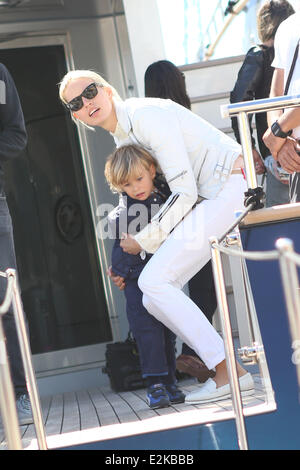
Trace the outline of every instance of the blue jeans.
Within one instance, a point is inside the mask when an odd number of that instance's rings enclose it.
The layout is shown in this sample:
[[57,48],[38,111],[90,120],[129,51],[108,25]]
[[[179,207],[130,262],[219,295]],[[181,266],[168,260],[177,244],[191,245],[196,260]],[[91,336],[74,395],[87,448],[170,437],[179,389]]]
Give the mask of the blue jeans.
[[142,301],[142,293],[137,284],[137,279],[126,279],[126,283],[125,290],[127,315],[130,328],[135,339],[138,347],[142,372],[143,377],[152,376],[164,376],[168,375],[168,382],[175,383],[176,360],[175,349],[176,335],[153,316],[144,308]]
[[290,199],[291,203],[293,203],[300,202],[300,173],[293,173],[290,177]]
[[[13,383],[16,394],[27,393],[26,383],[22,359],[17,334],[13,313],[12,306],[11,306],[8,312],[2,316],[3,325],[6,338],[6,345],[9,358],[10,369]],[[16,269],[16,261],[13,237],[13,231],[11,219],[5,197],[0,197],[0,270],[4,271],[8,268]],[[6,278],[0,276],[0,303],[2,304],[6,291],[7,283]]]
[[290,203],[289,190],[289,184],[284,184],[280,181],[269,171],[267,171],[266,194],[266,207],[270,207],[275,205],[286,204]]

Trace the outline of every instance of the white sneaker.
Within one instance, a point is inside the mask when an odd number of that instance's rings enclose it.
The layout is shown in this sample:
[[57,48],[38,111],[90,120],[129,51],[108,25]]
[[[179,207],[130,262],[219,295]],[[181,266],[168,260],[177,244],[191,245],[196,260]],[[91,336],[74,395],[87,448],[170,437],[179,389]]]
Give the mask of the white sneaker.
[[[218,401],[226,399],[231,398],[230,386],[229,383],[223,386],[217,388],[216,383],[213,379],[209,378],[202,386],[186,395],[185,399],[185,403],[193,405],[196,404]],[[252,377],[250,373],[246,373],[246,374],[240,377],[239,380],[241,395],[244,396],[250,395],[254,393],[254,382]]]
[[20,426],[21,425],[26,425],[31,424],[33,423],[33,419],[31,405],[28,394],[22,394],[20,395],[19,395],[16,401],[16,405],[18,416]]

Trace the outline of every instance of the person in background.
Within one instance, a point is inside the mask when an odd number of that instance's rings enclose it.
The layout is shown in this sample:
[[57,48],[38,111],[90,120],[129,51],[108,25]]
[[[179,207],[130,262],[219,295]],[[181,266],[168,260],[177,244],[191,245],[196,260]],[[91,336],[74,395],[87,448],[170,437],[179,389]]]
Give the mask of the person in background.
[[[185,76],[176,65],[167,60],[160,60],[149,65],[145,72],[144,76],[145,96],[155,98],[170,99],[179,104],[191,110],[191,102],[186,89]],[[212,318],[217,306],[217,302],[213,277],[211,261],[208,262],[188,283],[190,297],[203,312],[209,321],[212,323]],[[177,370],[198,378],[199,382],[204,382],[210,377],[214,377],[214,371],[210,371],[196,353],[186,343],[182,343],[182,352],[178,357],[176,361]]]
[[157,174],[157,163],[151,154],[142,148],[135,145],[125,145],[116,150],[108,159],[105,166],[105,176],[113,192],[120,193],[120,203],[108,216],[110,233],[115,240],[112,252],[112,263],[111,268],[113,273],[123,278],[125,284],[124,289],[128,322],[132,333],[137,343],[139,353],[142,375],[147,384],[147,398],[150,409],[162,408],[172,404],[184,402],[185,396],[177,387],[176,382],[175,344],[176,340],[176,335],[148,312],[143,305],[142,298],[142,293],[138,286],[138,278],[144,267],[152,256],[145,253],[134,255],[124,252],[120,245],[123,233],[134,235],[144,228],[165,201],[170,193],[166,188]]
[[[263,138],[265,144],[269,149],[273,156],[278,162],[290,175],[290,202],[295,203],[300,201],[300,147],[299,143],[300,137],[300,107],[292,108],[291,109],[268,111],[268,121],[269,127],[266,131]],[[300,12],[297,12],[285,20],[279,27],[275,37],[275,57],[272,64],[275,68],[271,88],[270,97],[286,95],[300,95],[300,62],[299,58],[300,22]]]
[[[2,64],[0,64],[0,81],[5,84],[5,97],[1,96],[0,103],[0,212],[0,270],[4,271],[9,268],[17,269],[14,245],[12,223],[6,199],[4,188],[5,177],[3,165],[8,160],[18,157],[21,152],[25,149],[27,142],[27,135],[25,127],[24,119],[19,97],[13,80],[7,68]],[[11,374],[16,396],[16,403],[20,425],[33,423],[32,412],[27,389],[23,365],[13,313],[12,306],[10,306],[9,311],[2,317],[10,366]],[[4,301],[7,285],[6,278],[0,277],[0,303]]]
[[[244,101],[249,101],[269,97],[273,73],[274,70],[271,64],[274,58],[274,38],[277,30],[281,22],[294,13],[292,5],[287,0],[272,0],[264,3],[259,10],[257,16],[257,25],[258,35],[261,43],[250,48],[239,71],[235,85],[230,95],[230,102],[233,103]],[[251,125],[253,115],[249,115],[250,126],[250,130],[252,141],[252,148],[256,172],[259,176],[266,172],[266,207],[281,204],[289,203],[288,174],[281,171],[273,157],[263,141],[263,136],[268,127],[267,118],[267,113],[256,113],[255,118],[257,136],[258,150],[256,144]],[[231,118],[233,130],[237,141],[240,143],[240,138],[237,117]]]

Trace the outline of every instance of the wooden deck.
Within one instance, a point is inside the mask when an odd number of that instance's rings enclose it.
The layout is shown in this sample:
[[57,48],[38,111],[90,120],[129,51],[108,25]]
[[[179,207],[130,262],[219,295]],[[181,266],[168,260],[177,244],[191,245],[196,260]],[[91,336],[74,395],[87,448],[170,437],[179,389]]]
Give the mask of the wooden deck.
[[[146,390],[144,389],[129,392],[116,393],[107,388],[84,390],[42,397],[41,402],[48,448],[56,448],[71,445],[76,442],[91,442],[97,440],[104,440],[142,433],[228,419],[233,417],[232,404],[231,399],[204,405],[194,405],[180,404],[157,410],[151,410],[146,403]],[[260,412],[267,411],[266,395],[259,376],[255,374],[255,395],[243,398],[245,414],[253,414]],[[21,427],[22,444],[24,449],[38,449],[34,424]],[[195,379],[187,379],[179,383],[180,388],[185,392],[189,392],[200,385]],[[4,432],[0,430],[0,449],[6,449]]]

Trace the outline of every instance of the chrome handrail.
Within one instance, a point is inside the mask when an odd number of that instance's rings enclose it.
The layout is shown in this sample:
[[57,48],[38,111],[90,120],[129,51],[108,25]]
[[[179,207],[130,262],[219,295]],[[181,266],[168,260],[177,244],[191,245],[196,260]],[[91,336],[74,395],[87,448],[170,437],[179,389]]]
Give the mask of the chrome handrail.
[[253,158],[252,145],[247,114],[265,112],[277,109],[290,108],[296,107],[300,105],[300,95],[291,95],[287,96],[282,96],[278,97],[261,99],[257,100],[240,102],[231,104],[221,105],[221,114],[223,118],[236,116],[237,117],[240,134],[241,142],[245,165],[245,170],[248,188],[254,189],[257,188],[257,180]]
[[261,99],[221,105],[221,114],[223,118],[231,117],[236,116],[240,113],[252,113],[267,112],[273,110],[287,108],[291,108],[296,107],[300,105],[300,95],[286,95],[284,96],[275,97],[269,98],[265,98]]
[[296,367],[299,389],[300,391],[300,358],[299,354],[300,344],[300,301],[299,282],[296,265],[300,266],[300,255],[296,254],[293,249],[293,242],[288,239],[279,239],[276,243],[276,249],[268,252],[247,252],[230,248],[226,248],[221,244],[225,241],[220,241],[215,237],[211,237],[210,240],[212,256],[212,265],[222,330],[224,338],[225,353],[229,376],[229,380],[233,402],[239,447],[242,451],[248,448],[246,431],[243,412],[243,408],[236,365],[233,339],[228,306],[224,276],[221,257],[222,252],[228,256],[238,256],[245,259],[260,261],[273,260],[279,260],[281,277],[286,303],[290,327],[290,332],[292,340],[292,347],[296,350],[294,363]]
[[[220,317],[224,339],[225,352],[229,375],[229,379],[233,401],[238,440],[240,449],[247,449],[248,445],[243,413],[241,396],[236,364],[235,359],[231,324],[230,319],[226,295],[224,276],[222,266],[220,251],[225,249],[221,248],[221,244],[229,233],[233,230],[251,209],[255,207],[252,202],[218,241],[214,236],[210,238],[213,271],[216,289]],[[271,111],[270,110],[296,107],[300,105],[300,95],[294,96],[285,96],[228,104],[221,106],[221,114],[223,118],[236,116],[238,123],[240,134],[243,157],[244,157],[246,178],[249,191],[258,189],[256,173],[254,163],[248,116],[249,113],[255,113]],[[265,256],[269,259],[278,258],[285,259],[281,251],[278,256],[277,253],[271,252]],[[228,255],[230,251],[236,256],[241,255],[242,251],[226,249]],[[251,254],[252,260],[255,256],[259,259],[260,253]],[[284,265],[287,270],[286,261],[281,261],[281,265]],[[295,319],[294,310],[290,317]],[[288,266],[291,272],[292,267]],[[244,254],[245,259],[248,256]]]
[[22,444],[18,421],[16,405],[14,397],[15,395],[11,377],[5,338],[2,320],[2,316],[7,312],[12,300],[12,287],[13,279],[9,279],[4,301],[0,307],[0,408],[3,424],[5,436],[6,436],[8,449],[13,450],[22,450]]
[[233,406],[235,414],[236,423],[239,446],[240,450],[247,450],[248,446],[247,437],[243,414],[243,409],[239,381],[236,364],[229,310],[226,295],[226,288],[220,252],[218,250],[218,241],[215,237],[211,237],[210,239],[212,259],[212,266],[215,284],[216,293],[223,335],[225,353],[228,370],[230,387],[232,392]]
[[0,309],[0,389],[0,407],[3,418],[4,428],[9,450],[18,450],[22,449],[22,445],[19,428],[16,406],[14,399],[14,391],[8,364],[8,358],[5,343],[5,339],[2,324],[2,316],[6,314],[10,305],[12,304],[17,333],[25,374],[31,406],[32,407],[33,419],[36,431],[38,445],[40,450],[46,450],[47,446],[42,414],[38,390],[31,358],[30,348],[24,316],[21,298],[18,285],[16,271],[12,269],[7,269],[6,272],[0,272],[0,276],[7,277],[8,284],[5,297]]

